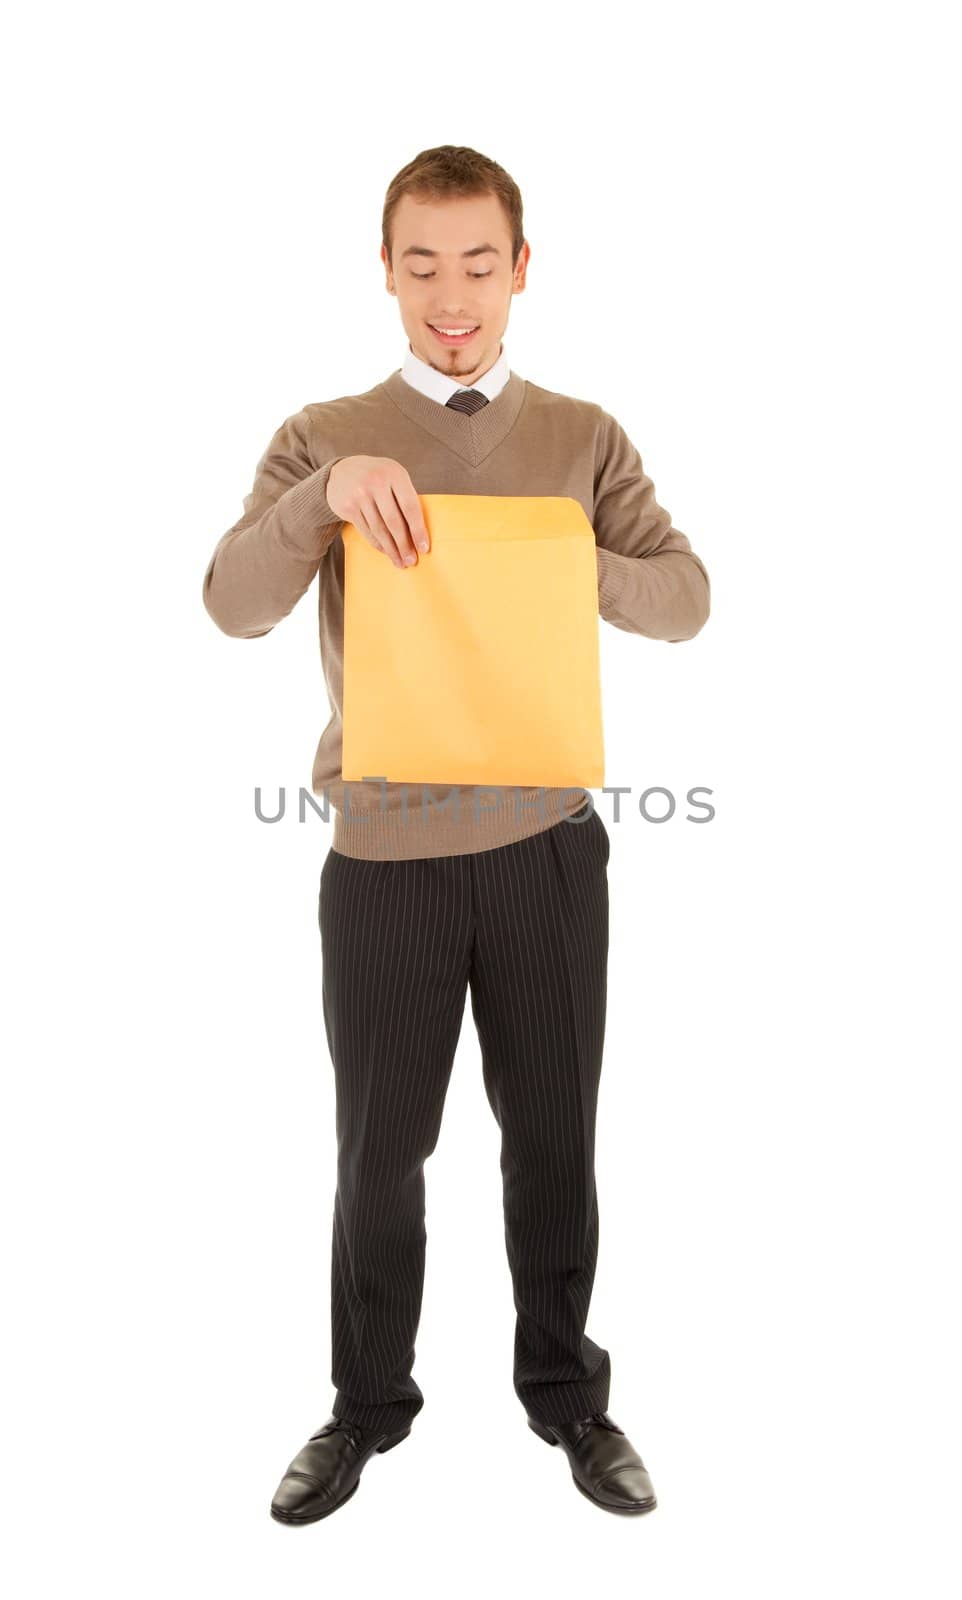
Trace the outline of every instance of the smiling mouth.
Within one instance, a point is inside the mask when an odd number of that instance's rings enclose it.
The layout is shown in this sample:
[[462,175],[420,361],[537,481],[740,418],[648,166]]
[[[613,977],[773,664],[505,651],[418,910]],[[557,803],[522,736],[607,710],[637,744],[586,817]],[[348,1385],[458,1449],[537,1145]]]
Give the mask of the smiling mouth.
[[443,327],[428,323],[428,326],[442,344],[451,347],[455,347],[466,344],[472,339],[479,329],[479,325],[467,327],[465,331],[457,333],[446,332]]

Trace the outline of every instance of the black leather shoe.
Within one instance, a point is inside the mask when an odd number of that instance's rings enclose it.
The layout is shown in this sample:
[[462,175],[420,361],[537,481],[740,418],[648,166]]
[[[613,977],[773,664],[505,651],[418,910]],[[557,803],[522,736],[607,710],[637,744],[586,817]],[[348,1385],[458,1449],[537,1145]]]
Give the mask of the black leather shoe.
[[325,1517],[345,1503],[358,1489],[362,1467],[373,1453],[384,1453],[402,1441],[410,1433],[411,1423],[393,1431],[363,1428],[352,1422],[332,1415],[311,1437],[289,1465],[274,1495],[270,1509],[272,1517],[287,1524],[308,1524]]
[[644,1513],[654,1508],[657,1503],[652,1483],[642,1460],[623,1431],[605,1411],[597,1411],[582,1419],[556,1424],[544,1424],[528,1416],[528,1424],[537,1435],[552,1445],[562,1444],[567,1452],[576,1486],[588,1498],[606,1510],[634,1514]]

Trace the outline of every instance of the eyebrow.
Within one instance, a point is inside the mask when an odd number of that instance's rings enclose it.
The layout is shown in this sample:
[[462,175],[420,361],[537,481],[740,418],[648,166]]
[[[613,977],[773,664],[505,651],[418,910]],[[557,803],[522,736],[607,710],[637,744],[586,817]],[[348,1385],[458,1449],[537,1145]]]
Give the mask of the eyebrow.
[[[402,251],[401,260],[412,255],[436,258],[441,253],[419,245],[413,245]],[[488,243],[483,243],[462,252],[462,258],[473,258],[489,251],[497,255],[501,254],[496,247]]]

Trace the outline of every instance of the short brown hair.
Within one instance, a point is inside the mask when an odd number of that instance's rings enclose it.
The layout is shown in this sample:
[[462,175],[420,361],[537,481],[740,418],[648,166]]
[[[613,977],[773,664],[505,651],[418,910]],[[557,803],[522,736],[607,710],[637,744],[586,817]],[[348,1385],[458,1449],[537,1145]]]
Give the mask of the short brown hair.
[[507,215],[512,241],[512,269],[516,264],[524,243],[521,193],[516,183],[498,163],[468,147],[444,145],[422,151],[397,173],[388,187],[382,215],[382,240],[387,252],[389,262],[393,267],[391,231],[394,211],[403,194],[434,199],[475,196],[491,192],[500,200]]

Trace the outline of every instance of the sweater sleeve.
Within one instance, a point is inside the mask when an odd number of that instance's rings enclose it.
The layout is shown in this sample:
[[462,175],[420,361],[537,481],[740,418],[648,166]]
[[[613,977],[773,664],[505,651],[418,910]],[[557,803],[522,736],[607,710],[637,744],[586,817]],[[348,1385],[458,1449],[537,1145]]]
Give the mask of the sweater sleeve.
[[616,420],[603,410],[599,437],[600,460],[596,458],[593,526],[595,531],[600,615],[619,629],[655,639],[676,643],[693,638],[707,621],[710,609],[710,586],[707,572],[684,533],[672,527],[670,514],[658,504],[652,480],[644,470],[639,452]]
[[256,466],[252,491],[243,498],[244,515],[218,540],[203,578],[203,603],[220,630],[233,637],[250,638],[264,635],[289,613],[309,587],[342,522],[333,514],[325,495],[331,467],[343,457],[334,457],[315,468],[308,444],[309,421],[305,408],[283,421]]

